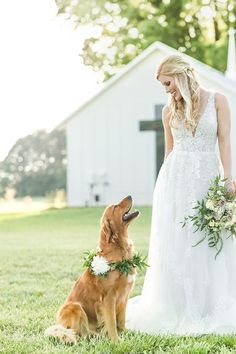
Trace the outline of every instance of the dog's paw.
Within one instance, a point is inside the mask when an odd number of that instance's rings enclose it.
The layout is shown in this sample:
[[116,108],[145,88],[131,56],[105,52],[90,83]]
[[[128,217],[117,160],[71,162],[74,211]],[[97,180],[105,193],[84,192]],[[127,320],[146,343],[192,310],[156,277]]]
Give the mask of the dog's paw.
[[117,335],[112,336],[110,337],[111,341],[115,342],[119,342],[120,341],[120,337]]
[[50,327],[45,330],[44,335],[51,338],[55,338],[62,342],[63,343],[69,344],[73,344],[77,343],[75,330],[71,329],[68,329],[64,327],[61,325],[55,325]]

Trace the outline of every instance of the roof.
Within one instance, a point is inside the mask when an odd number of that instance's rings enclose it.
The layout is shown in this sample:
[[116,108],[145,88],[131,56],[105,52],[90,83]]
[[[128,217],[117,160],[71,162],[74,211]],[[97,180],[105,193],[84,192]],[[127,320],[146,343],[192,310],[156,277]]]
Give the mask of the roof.
[[[131,70],[134,68],[151,54],[157,50],[164,52],[167,55],[180,53],[179,51],[161,42],[157,41],[148,47],[140,54],[131,61],[126,65],[115,75],[108,80],[103,84],[101,89],[93,95],[87,100],[76,110],[58,125],[57,128],[64,128],[68,122],[86,107],[96,98],[113,85]],[[216,83],[220,83],[224,88],[231,91],[236,94],[236,86],[235,81],[228,79],[223,73],[196,59],[188,55],[181,52],[181,56],[182,55],[193,65],[197,72],[201,75],[207,75],[210,80]]]

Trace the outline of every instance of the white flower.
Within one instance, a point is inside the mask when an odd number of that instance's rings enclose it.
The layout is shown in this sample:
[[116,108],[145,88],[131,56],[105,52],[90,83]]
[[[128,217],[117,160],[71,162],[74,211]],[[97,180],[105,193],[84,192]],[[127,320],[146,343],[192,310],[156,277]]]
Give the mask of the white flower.
[[212,220],[211,220],[208,225],[211,227],[215,226],[215,222]]
[[226,207],[227,202],[226,201],[224,197],[222,197],[222,199],[221,197],[219,201],[218,199],[217,205],[220,207],[225,209]]
[[212,210],[214,210],[214,204],[212,200],[208,199],[207,198],[206,204],[206,208]]
[[224,186],[225,185],[225,181],[220,180],[219,182],[219,186]]
[[217,214],[218,218],[218,219],[222,217],[221,216],[224,214],[225,210],[225,207],[218,207],[217,209],[216,207],[215,213]]
[[230,227],[234,224],[233,219],[228,221],[224,224],[224,228],[226,228]]
[[213,219],[211,218],[214,216],[211,215],[206,215],[203,217],[207,220]]
[[106,273],[110,270],[110,267],[107,260],[104,257],[100,256],[94,256],[93,260],[91,264],[91,266],[92,270],[95,275],[100,275]]
[[214,213],[214,217],[216,220],[220,220],[222,215],[222,214],[217,211],[217,212]]
[[228,202],[226,205],[226,209],[235,213],[236,211],[236,203],[232,202]]

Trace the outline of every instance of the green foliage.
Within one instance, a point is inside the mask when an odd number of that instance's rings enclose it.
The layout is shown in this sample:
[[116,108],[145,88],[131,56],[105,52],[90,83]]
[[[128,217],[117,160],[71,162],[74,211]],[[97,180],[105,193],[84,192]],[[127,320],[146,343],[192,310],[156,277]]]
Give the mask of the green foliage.
[[86,268],[90,268],[91,266],[91,264],[93,260],[94,256],[96,256],[97,252],[96,250],[92,249],[92,250],[84,252],[84,254],[83,261],[84,259],[83,267]]
[[35,196],[43,196],[57,189],[66,189],[66,157],[65,134],[65,130],[54,130],[50,133],[40,129],[32,134],[18,140],[12,148],[3,162],[0,163],[0,174],[3,178],[1,179],[0,190],[1,195],[3,195],[7,187],[12,187],[16,189],[18,198],[26,195]]
[[142,257],[140,253],[136,252],[132,258],[133,259],[123,260],[122,260],[118,262],[113,262],[111,265],[112,269],[116,269],[120,271],[121,273],[126,275],[127,277],[130,272],[131,272],[132,268],[137,268],[141,271],[145,269],[148,265],[146,262],[146,257]]
[[85,64],[92,66],[95,71],[102,71],[105,80],[113,75],[123,66],[139,54],[152,43],[158,40],[207,64],[221,71],[226,71],[227,33],[230,26],[236,28],[235,18],[236,14],[236,4],[233,0],[229,6],[228,1],[201,1],[179,0],[175,1],[167,0],[87,0],[80,1],[66,0],[55,0],[58,7],[58,14],[74,21],[77,26],[90,25],[97,29],[97,34],[93,34],[85,40],[82,55]]

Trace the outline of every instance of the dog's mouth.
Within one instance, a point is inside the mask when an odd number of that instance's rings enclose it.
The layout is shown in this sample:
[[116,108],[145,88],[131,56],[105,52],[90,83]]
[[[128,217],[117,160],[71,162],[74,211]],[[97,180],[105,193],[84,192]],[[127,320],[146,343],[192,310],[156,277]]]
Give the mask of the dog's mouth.
[[124,214],[123,213],[122,220],[126,222],[130,221],[135,218],[139,215],[139,211],[137,210],[131,211],[130,213],[131,208],[130,206],[130,209],[126,212]]

